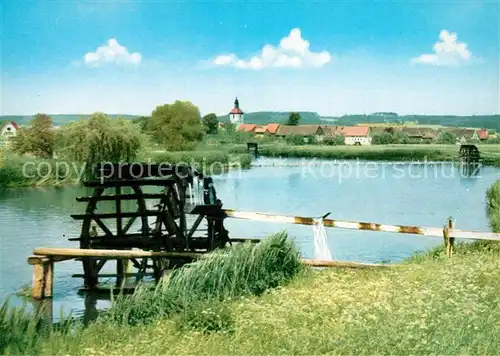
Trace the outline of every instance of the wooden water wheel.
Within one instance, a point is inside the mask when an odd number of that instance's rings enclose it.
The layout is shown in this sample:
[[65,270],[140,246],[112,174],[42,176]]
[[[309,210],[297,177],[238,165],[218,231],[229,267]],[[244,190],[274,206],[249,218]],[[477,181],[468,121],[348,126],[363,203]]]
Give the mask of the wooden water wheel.
[[472,177],[477,176],[481,163],[480,153],[476,145],[470,144],[463,144],[460,148],[459,153],[460,163],[462,176],[467,177]]
[[[225,246],[229,240],[228,233],[223,224],[224,216],[221,201],[217,199],[212,179],[203,175],[190,167],[184,166],[141,164],[102,164],[97,167],[95,180],[84,182],[84,186],[94,189],[91,196],[77,198],[77,202],[86,202],[87,206],[84,214],[72,215],[73,219],[82,220],[81,236],[77,239],[82,249],[117,249],[124,250],[137,248],[144,250],[162,252],[179,252],[178,257],[131,258],[130,260],[116,260],[116,284],[121,287],[128,274],[124,262],[132,263],[137,272],[132,274],[137,282],[152,274],[157,282],[168,269],[192,262],[192,252],[203,253]],[[109,260],[96,258],[84,258],[82,261],[84,272],[85,289],[93,289],[99,284],[99,272]]]

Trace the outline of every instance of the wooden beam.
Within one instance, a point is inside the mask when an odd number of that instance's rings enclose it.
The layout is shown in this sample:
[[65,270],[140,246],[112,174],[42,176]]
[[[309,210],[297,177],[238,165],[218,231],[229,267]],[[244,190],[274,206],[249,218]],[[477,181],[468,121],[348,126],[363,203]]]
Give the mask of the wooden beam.
[[[111,273],[107,274],[106,273],[104,274],[100,274],[97,276],[104,278],[113,278],[118,276],[118,274],[114,273],[116,274]],[[124,277],[135,277],[139,274],[137,273],[126,273],[125,272]],[[84,278],[84,274],[74,274],[73,273],[72,278]],[[146,273],[142,275],[145,275],[150,276],[154,274],[152,273]]]
[[247,238],[230,238],[229,242],[243,243],[247,242],[254,243],[259,243],[264,240],[263,239]]
[[125,200],[151,199],[160,199],[166,195],[164,194],[141,194],[143,195],[135,194],[121,194],[118,198],[114,195],[104,195],[97,197],[78,197],[76,198],[77,202],[88,202],[92,200],[99,201],[115,201],[116,199]]
[[42,248],[34,248],[34,254],[42,256],[68,256],[73,258],[80,257],[97,257],[102,259],[106,258],[110,259],[125,258],[158,257],[171,257],[200,258],[205,254],[200,253],[180,252],[159,252],[135,250],[93,249],[51,248]]
[[117,179],[109,180],[105,179],[96,181],[88,181],[83,183],[84,187],[109,187],[138,185],[139,184],[142,186],[163,186],[172,185],[178,181],[175,179],[161,178],[163,179],[141,179],[140,181],[131,179]]
[[[76,220],[83,220],[87,218],[106,219],[115,218],[119,217],[117,213],[104,213],[92,214],[74,214],[70,216]],[[143,216],[160,216],[166,213],[159,211],[146,211],[144,212],[126,212],[119,214],[123,218],[127,218]]]
[[59,262],[69,260],[74,258],[70,256],[52,256],[50,257],[33,255],[28,257],[28,264],[33,265],[37,265],[51,262]]

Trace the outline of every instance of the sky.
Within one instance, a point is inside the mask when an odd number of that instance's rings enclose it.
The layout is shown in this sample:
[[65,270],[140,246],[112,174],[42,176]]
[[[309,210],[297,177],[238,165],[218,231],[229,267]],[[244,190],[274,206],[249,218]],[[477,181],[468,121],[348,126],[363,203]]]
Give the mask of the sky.
[[498,1],[475,0],[365,1],[348,0],[312,1],[105,1],[3,0],[0,5],[1,26],[1,96],[0,113],[4,115],[61,114],[86,114],[99,111],[108,113],[149,115],[156,106],[180,100],[189,100],[199,107],[202,115],[212,112],[221,115],[230,112],[236,95],[244,112],[267,111],[313,111],[325,116],[391,111],[401,114],[475,115],[500,113],[499,71],[500,63],[500,6]]

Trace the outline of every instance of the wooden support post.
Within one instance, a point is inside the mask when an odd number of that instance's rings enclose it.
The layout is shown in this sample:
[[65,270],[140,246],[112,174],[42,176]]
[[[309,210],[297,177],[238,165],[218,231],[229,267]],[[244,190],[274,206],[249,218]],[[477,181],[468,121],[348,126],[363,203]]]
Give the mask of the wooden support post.
[[53,271],[54,261],[51,259],[43,259],[38,263],[33,265],[34,268],[33,273],[32,298],[38,300],[46,298],[51,298],[53,295]]
[[455,223],[452,217],[448,217],[445,225],[443,229],[443,234],[446,251],[447,257],[451,258],[453,252],[454,238],[450,237],[450,233],[455,227]]

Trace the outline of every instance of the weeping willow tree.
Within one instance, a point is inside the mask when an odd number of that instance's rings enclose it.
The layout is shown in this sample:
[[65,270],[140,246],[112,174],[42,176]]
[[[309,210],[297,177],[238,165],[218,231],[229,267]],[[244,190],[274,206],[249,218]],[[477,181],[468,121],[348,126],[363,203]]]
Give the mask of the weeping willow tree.
[[102,113],[95,113],[88,119],[82,119],[60,128],[57,133],[57,139],[56,154],[60,159],[85,164],[88,172],[94,164],[104,162],[121,163],[134,161],[137,157],[138,153],[145,138],[141,133],[139,128],[133,123],[124,119],[112,119]]

